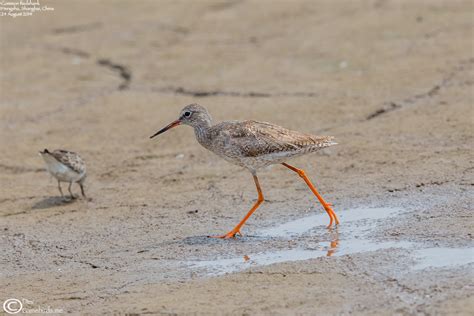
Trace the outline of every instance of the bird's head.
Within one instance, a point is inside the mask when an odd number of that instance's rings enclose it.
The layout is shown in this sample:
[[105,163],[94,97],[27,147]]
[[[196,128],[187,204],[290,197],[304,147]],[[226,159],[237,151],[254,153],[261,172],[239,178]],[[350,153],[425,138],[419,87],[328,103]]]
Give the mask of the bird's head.
[[39,154],[42,156],[47,154],[51,154],[50,153],[48,150],[48,149],[45,148],[43,151],[39,151]]
[[169,124],[150,137],[150,139],[172,128],[182,124],[185,125],[189,125],[195,128],[206,127],[210,127],[212,119],[206,108],[198,104],[190,104],[183,108],[180,113],[178,119]]
[[48,165],[52,163],[56,162],[56,159],[48,149],[44,149],[43,151],[39,151],[39,154],[44,160]]

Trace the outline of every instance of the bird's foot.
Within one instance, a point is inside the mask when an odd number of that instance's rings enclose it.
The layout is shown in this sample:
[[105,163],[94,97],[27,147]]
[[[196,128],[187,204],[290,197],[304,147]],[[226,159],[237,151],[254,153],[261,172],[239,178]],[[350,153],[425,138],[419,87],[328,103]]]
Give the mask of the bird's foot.
[[78,197],[78,196],[71,194],[72,195],[64,196],[63,195],[63,200],[66,202],[70,202],[75,201]]
[[225,239],[236,238],[236,236],[237,234],[241,236],[243,236],[239,229],[234,229],[224,235],[210,236],[207,237],[212,238],[216,238]]
[[333,209],[332,208],[332,203],[326,203],[322,205],[330,217],[330,222],[328,226],[327,227],[328,229],[332,229],[333,223],[334,221],[335,223],[334,227],[335,226],[339,225],[340,222],[339,221]]

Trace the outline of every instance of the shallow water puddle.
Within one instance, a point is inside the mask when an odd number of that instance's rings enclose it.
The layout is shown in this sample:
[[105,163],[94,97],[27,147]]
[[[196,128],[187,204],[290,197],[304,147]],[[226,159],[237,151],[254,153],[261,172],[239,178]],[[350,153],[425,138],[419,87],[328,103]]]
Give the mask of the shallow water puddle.
[[[413,269],[424,269],[430,267],[447,267],[465,264],[474,262],[474,248],[423,248],[421,243],[416,243],[405,241],[398,241],[380,242],[370,239],[367,235],[376,227],[380,220],[385,220],[400,214],[404,211],[399,208],[376,208],[364,209],[360,208],[337,213],[343,225],[329,234],[330,241],[319,242],[310,248],[299,248],[266,252],[246,255],[241,257],[220,259],[205,261],[189,261],[185,264],[194,268],[205,270],[208,275],[219,275],[224,273],[237,272],[253,266],[262,266],[277,263],[305,260],[327,256],[337,256],[374,251],[391,248],[400,248],[410,250],[416,263]],[[326,214],[317,214],[259,231],[258,235],[288,239],[309,237],[311,230],[327,222],[328,218]]]
[[419,270],[429,268],[451,267],[459,265],[463,265],[468,264],[474,262],[474,248],[431,248],[419,249],[414,253],[414,257],[417,262],[413,268]]
[[[241,271],[253,266],[263,266],[278,263],[293,261],[307,260],[315,258],[334,255],[337,256],[378,250],[392,248],[410,248],[417,244],[406,242],[394,242],[374,243],[367,240],[362,240],[352,244],[349,242],[346,247],[339,249],[328,248],[327,250],[317,250],[295,249],[248,255],[242,257],[226,259],[219,259],[211,261],[196,261],[190,264],[194,268],[205,268],[208,275],[218,275],[228,273]],[[474,263],[474,248],[427,248],[425,249],[413,249],[413,256],[417,262],[412,269],[419,270],[430,268],[452,267],[465,264]]]
[[[402,213],[403,209],[399,208],[371,208],[367,209],[361,208],[338,212],[338,216],[345,229],[353,226],[354,222],[357,222],[358,230],[361,232],[366,229],[374,227],[377,223],[376,220],[389,218]],[[322,213],[306,217],[292,221],[273,227],[265,229],[259,231],[259,234],[274,237],[289,237],[303,234],[318,226],[328,224],[328,216],[326,213]]]
[[320,243],[320,249],[304,249],[300,248],[255,254],[242,257],[226,259],[220,259],[209,261],[194,261],[191,266],[198,268],[206,268],[208,275],[217,275],[232,272],[236,272],[252,266],[262,266],[290,261],[297,261],[310,259],[327,256],[337,256],[356,253],[372,251],[391,248],[402,248],[409,247],[412,243],[404,242],[392,242],[376,243],[369,240],[355,240],[351,241],[344,241],[336,247],[331,247],[331,243],[323,242]]

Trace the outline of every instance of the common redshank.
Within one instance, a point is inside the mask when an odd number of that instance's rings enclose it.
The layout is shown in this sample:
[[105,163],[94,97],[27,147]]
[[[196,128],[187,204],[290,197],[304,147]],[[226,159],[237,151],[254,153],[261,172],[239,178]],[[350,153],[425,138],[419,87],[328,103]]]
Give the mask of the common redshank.
[[257,175],[258,170],[271,164],[281,164],[295,172],[303,179],[322,205],[329,216],[330,220],[328,228],[332,227],[334,221],[337,226],[339,221],[330,204],[323,199],[302,169],[297,168],[286,163],[288,159],[304,155],[335,144],[332,136],[316,136],[286,129],[280,126],[269,123],[250,120],[246,121],[226,121],[213,125],[211,117],[206,108],[197,104],[190,104],[183,108],[178,119],[163,128],[150,137],[150,139],[172,128],[182,124],[193,127],[197,140],[202,146],[226,160],[249,170],[253,177],[258,193],[258,198],[256,202],[244,218],[229,232],[220,236],[209,236],[217,238],[233,238],[238,234],[242,236],[240,229],[256,209],[260,206],[264,199]]
[[48,171],[58,180],[58,188],[63,199],[64,195],[61,188],[60,182],[68,182],[69,184],[68,190],[70,194],[71,199],[76,199],[71,190],[72,183],[76,182],[79,184],[83,197],[86,197],[83,186],[86,176],[86,165],[80,156],[74,152],[63,150],[55,150],[51,152],[47,149],[39,152],[43,158],[47,166]]

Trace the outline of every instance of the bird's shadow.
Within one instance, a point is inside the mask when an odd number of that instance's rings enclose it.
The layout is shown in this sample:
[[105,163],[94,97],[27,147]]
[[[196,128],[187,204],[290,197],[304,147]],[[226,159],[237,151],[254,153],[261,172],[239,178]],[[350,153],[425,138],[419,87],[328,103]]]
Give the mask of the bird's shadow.
[[62,197],[58,196],[50,196],[52,197],[47,197],[35,203],[32,207],[32,209],[45,209],[57,206],[66,205],[73,203],[77,200],[75,199],[66,199]]
[[235,238],[224,239],[218,238],[211,238],[207,236],[192,236],[186,237],[179,242],[189,245],[193,245],[214,244],[222,244],[223,242],[232,243],[239,243],[246,242],[246,243],[254,241],[254,242],[269,239],[264,236],[254,236],[252,235],[238,236]]

